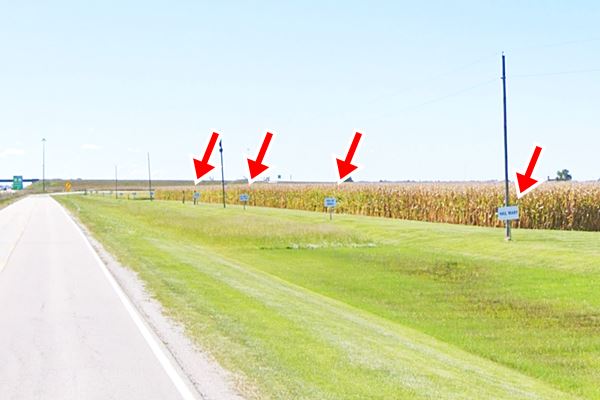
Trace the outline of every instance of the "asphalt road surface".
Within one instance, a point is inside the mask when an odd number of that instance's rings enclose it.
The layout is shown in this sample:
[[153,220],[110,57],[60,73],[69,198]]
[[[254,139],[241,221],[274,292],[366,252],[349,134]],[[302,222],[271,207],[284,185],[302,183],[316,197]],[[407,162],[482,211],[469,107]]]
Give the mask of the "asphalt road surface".
[[48,196],[38,196],[24,199],[0,211],[0,399],[103,399],[149,400],[191,399],[196,397],[191,386],[174,364],[99,259],[79,229],[59,205]]

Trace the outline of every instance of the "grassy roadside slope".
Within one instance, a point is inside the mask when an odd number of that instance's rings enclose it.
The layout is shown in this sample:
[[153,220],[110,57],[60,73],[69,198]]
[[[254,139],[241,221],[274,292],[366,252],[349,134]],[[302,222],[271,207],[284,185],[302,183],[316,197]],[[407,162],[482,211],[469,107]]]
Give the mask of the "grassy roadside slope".
[[122,262],[137,271],[170,313],[185,324],[189,334],[211,351],[226,367],[243,373],[261,392],[261,398],[568,398],[558,390],[589,398],[600,398],[600,318],[600,298],[596,290],[600,281],[600,236],[592,232],[515,231],[515,242],[504,244],[500,230],[337,215],[332,224],[321,214],[284,210],[227,208],[205,205],[195,207],[172,202],[115,201],[111,199],[67,196],[57,199],[73,211]]
[[0,209],[1,209],[24,197],[24,195],[20,193],[19,194],[1,195],[0,196]]

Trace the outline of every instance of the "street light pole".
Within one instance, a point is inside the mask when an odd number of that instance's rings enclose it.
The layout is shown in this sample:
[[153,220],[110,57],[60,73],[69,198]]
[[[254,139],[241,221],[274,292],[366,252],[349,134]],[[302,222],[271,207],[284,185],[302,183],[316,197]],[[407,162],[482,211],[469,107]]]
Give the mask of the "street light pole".
[[45,183],[45,147],[46,139],[44,138],[42,139],[43,151],[42,169],[42,173],[43,179],[42,177],[43,187],[43,192],[46,192]]
[[148,175],[149,194],[151,202],[153,200],[152,187],[151,173],[150,162],[150,156],[148,151],[147,156]]

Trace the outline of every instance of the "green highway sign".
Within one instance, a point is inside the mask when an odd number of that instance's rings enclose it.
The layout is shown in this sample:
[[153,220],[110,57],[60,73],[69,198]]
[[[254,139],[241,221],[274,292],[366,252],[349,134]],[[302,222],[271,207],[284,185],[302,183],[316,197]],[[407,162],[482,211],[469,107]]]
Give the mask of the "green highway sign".
[[15,190],[23,190],[23,177],[21,176],[13,176],[13,180],[12,189]]

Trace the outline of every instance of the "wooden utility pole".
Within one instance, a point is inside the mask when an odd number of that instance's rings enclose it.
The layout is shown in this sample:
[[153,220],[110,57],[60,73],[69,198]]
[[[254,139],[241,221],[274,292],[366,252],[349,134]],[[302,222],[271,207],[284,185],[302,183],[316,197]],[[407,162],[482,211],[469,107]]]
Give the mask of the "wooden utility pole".
[[[503,94],[503,111],[504,133],[504,158],[505,180],[505,207],[508,207],[510,202],[509,195],[508,163],[507,136],[507,111],[506,88],[506,77],[505,56],[502,52],[502,72]],[[511,240],[511,223],[510,219],[505,221],[506,227],[506,240]]]
[[222,191],[223,203],[223,207],[226,208],[225,186],[224,175],[223,153],[222,141],[221,139],[219,142],[219,148],[221,164],[222,180]]

